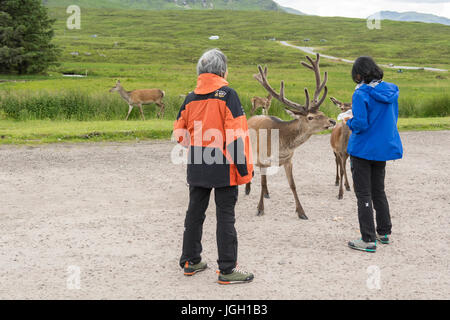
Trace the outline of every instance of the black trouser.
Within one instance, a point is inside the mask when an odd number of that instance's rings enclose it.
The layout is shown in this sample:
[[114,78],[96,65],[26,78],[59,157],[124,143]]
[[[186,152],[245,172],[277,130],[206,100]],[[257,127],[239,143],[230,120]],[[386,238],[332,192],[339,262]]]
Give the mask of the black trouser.
[[[384,184],[386,161],[372,161],[351,156],[350,161],[355,193],[357,198],[359,224],[363,241],[368,242],[374,242],[376,239],[376,232],[381,235],[390,235],[392,226],[390,216],[388,201],[386,197]],[[375,227],[373,213],[373,207],[376,211],[376,230]]]
[[[238,186],[217,188],[214,189],[216,208],[217,225],[216,234],[218,253],[218,261],[219,270],[224,273],[229,273],[236,267],[238,242],[237,241],[237,233],[234,226],[235,222],[235,207],[238,197]],[[202,244],[201,243],[203,224],[206,216],[205,213],[208,207],[211,192],[212,188],[192,187],[189,188],[190,194],[189,206],[186,214],[183,241],[182,255],[180,259],[180,265],[182,268],[187,261],[191,262],[195,264],[201,261]]]

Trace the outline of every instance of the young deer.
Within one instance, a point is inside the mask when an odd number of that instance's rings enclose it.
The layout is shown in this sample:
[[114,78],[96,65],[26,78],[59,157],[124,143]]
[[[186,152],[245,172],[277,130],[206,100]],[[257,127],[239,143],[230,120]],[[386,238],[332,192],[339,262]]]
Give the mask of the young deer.
[[272,97],[273,96],[269,94],[267,97],[268,98],[256,97],[256,96],[251,99],[252,106],[251,115],[254,115],[256,111],[258,108],[262,108],[262,114],[264,115],[268,115],[269,110],[271,106]]
[[115,86],[109,90],[110,93],[117,91],[123,99],[127,102],[129,106],[129,110],[125,120],[127,120],[134,106],[139,106],[142,119],[145,120],[142,105],[154,103],[160,107],[160,111],[158,113],[158,117],[162,118],[164,115],[165,104],[162,101],[165,95],[165,92],[159,89],[145,89],[130,91],[126,91],[118,80]]
[[[350,188],[347,176],[346,167],[347,160],[349,156],[347,153],[347,148],[348,142],[351,132],[347,125],[340,122],[333,129],[331,135],[330,142],[335,156],[336,166],[336,180],[335,185],[339,186],[339,190],[338,199],[343,199],[343,180],[345,176],[345,187],[347,191],[350,191]],[[333,97],[330,97],[330,100],[344,112],[345,112],[353,108],[351,103],[345,103],[341,102]]]
[[[289,121],[284,121],[276,117],[263,115],[251,117],[248,121],[249,130],[256,132],[256,136],[251,136],[251,140],[254,154],[256,151],[255,165],[261,169],[261,183],[262,185],[260,199],[258,206],[258,215],[264,215],[264,198],[269,198],[269,192],[267,186],[267,168],[271,167],[274,160],[272,155],[271,136],[272,129],[277,129],[279,137],[279,153],[276,165],[280,166],[284,166],[287,178],[295,199],[296,205],[296,213],[300,219],[308,219],[299,201],[293,176],[292,168],[293,170],[292,158],[296,149],[310,138],[313,134],[333,127],[336,123],[333,119],[329,118],[323,113],[319,111],[319,107],[325,100],[328,90],[326,86],[327,78],[327,71],[322,82],[321,81],[319,66],[320,57],[317,53],[317,58],[314,62],[310,57],[306,57],[311,64],[302,62],[302,65],[315,72],[316,81],[316,87],[313,98],[310,102],[309,90],[305,88],[306,101],[304,106],[287,99],[284,94],[284,81],[281,82],[280,93],[277,93],[269,84],[267,78],[267,66],[263,72],[262,66],[258,66],[259,74],[254,75],[255,79],[275,98],[284,104],[287,112],[295,118],[295,120]],[[260,141],[260,130],[266,130],[267,134],[267,141]],[[250,193],[251,186],[250,183],[246,185],[246,194]],[[322,98],[318,99],[322,91],[324,91]]]

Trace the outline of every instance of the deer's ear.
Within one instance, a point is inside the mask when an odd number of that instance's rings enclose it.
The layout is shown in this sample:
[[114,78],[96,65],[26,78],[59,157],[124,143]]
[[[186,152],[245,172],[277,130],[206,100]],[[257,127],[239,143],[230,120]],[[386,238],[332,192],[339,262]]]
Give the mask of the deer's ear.
[[333,97],[330,97],[330,99],[333,103],[339,107],[341,107],[342,103],[338,100]]

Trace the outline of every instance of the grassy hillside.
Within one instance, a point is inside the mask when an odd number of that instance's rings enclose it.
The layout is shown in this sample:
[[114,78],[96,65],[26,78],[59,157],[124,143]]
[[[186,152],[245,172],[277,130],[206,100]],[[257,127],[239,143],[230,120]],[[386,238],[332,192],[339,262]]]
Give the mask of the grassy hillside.
[[[276,12],[186,11],[132,11],[91,9],[82,11],[81,30],[66,30],[65,25],[67,15],[64,8],[55,8],[50,11],[56,19],[56,42],[65,49],[62,62],[76,61],[81,62],[106,62],[135,64],[140,63],[151,64],[163,62],[167,64],[193,62],[201,51],[211,46],[219,46],[227,52],[234,64],[245,65],[267,62],[279,64],[292,64],[292,53],[287,49],[280,49],[278,44],[267,39],[285,40],[301,44],[306,37],[311,40],[306,44],[316,48],[321,52],[349,59],[362,55],[372,55],[378,62],[412,65],[425,65],[450,69],[450,44],[448,37],[450,26],[412,22],[383,21],[381,30],[369,30],[364,19],[333,18],[312,16],[299,16]],[[102,52],[108,56],[104,59],[96,55],[89,56],[82,55],[74,59],[68,54],[73,51]],[[210,35],[218,35],[222,38],[216,42],[208,40]]]
[[171,9],[214,9],[241,10],[279,10],[279,6],[271,0],[44,0],[43,3],[50,7],[66,7],[70,5],[77,5],[83,8],[101,8],[124,9],[164,10]]
[[[229,57],[230,85],[238,91],[245,108],[249,111],[251,97],[266,93],[252,77],[258,64],[269,65],[269,79],[276,87],[282,79],[287,83],[288,98],[302,102],[304,98],[303,88],[307,86],[313,91],[314,79],[312,72],[299,65],[305,54],[294,49],[283,47],[272,38],[300,43],[306,38],[312,39],[307,45],[315,47],[321,52],[345,58],[355,58],[360,55],[372,55],[380,63],[433,66],[449,69],[450,44],[447,37],[450,27],[430,24],[383,21],[381,30],[367,30],[365,20],[291,15],[278,12],[204,11],[144,11],[88,9],[82,11],[81,30],[67,30],[65,26],[67,15],[64,8],[51,8],[51,15],[57,19],[55,27],[56,37],[55,41],[63,50],[61,65],[50,70],[49,75],[21,77],[0,75],[0,79],[18,82],[0,82],[0,118],[29,119],[55,119],[100,120],[123,119],[128,108],[117,94],[109,94],[108,90],[120,78],[126,90],[157,87],[166,90],[166,119],[174,119],[182,100],[181,95],[193,90],[196,80],[195,63],[205,49],[220,47]],[[450,114],[449,74],[421,71],[406,71],[402,73],[389,69],[385,71],[386,79],[399,85],[401,92],[401,116],[440,116]],[[351,65],[323,60],[320,68],[329,72],[329,95],[349,102],[354,88],[350,75]],[[274,103],[271,114],[287,118],[280,103]],[[62,73],[87,73],[89,77],[78,79],[63,78]],[[329,115],[336,115],[339,111],[327,100],[323,108]],[[147,118],[155,116],[157,109],[153,106],[145,108]],[[220,35],[220,40],[213,41],[208,39],[212,35]],[[139,118],[136,109],[131,117]]]

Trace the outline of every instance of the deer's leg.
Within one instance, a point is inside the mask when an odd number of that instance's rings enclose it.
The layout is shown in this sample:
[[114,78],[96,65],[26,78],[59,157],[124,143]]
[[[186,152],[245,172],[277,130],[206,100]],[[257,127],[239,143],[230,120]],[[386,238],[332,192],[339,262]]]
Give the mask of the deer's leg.
[[344,169],[345,183],[345,187],[347,191],[350,191],[351,190],[350,187],[348,180],[346,167],[347,161],[347,160],[349,156],[347,153],[344,157],[343,164],[344,162]]
[[251,184],[250,182],[246,184],[245,193],[247,195],[249,195],[251,191]]
[[159,119],[160,118],[163,118],[165,110],[165,106],[163,102],[160,102],[156,104],[160,107],[160,110],[158,114]]
[[339,162],[338,157],[335,151],[334,153],[335,157],[336,169],[336,177],[335,186],[339,186]]
[[256,108],[254,103],[252,103],[251,115],[254,115],[255,113]]
[[339,191],[338,198],[339,200],[343,199],[343,189],[344,171],[344,167],[343,158],[340,154],[338,157],[339,158],[340,168],[340,176]]
[[125,120],[127,121],[131,112],[133,108],[133,107],[130,103],[129,108],[129,110]]
[[293,177],[293,169],[292,162],[287,162],[284,166],[286,174],[289,184],[294,196],[296,204],[296,214],[297,212],[299,218],[305,220],[309,219],[308,218],[305,213],[300,203],[296,189],[296,186]]
[[261,191],[260,200],[258,206],[258,210],[257,215],[260,216],[264,214],[264,200],[267,188],[267,177],[265,174],[261,173]]
[[264,181],[263,188],[264,194],[264,198],[269,199],[270,197],[268,189],[267,179],[267,175],[264,175]]
[[145,120],[144,112],[143,111],[142,104],[139,104],[140,112],[142,119]]

